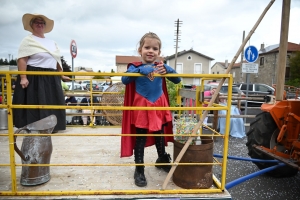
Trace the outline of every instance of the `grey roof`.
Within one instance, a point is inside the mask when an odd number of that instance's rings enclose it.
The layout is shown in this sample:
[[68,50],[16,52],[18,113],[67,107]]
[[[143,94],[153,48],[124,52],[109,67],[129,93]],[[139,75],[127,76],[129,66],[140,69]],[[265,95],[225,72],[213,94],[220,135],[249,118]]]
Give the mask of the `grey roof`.
[[260,54],[267,53],[279,47],[279,44],[273,44],[275,45],[271,45],[265,48],[260,50],[258,53]]
[[[210,60],[214,60],[214,59],[210,57],[205,55],[193,50],[194,49],[189,49],[191,50],[186,50],[188,51],[184,50],[182,51],[177,53],[177,57],[181,56],[188,53],[194,53],[198,55],[206,58]],[[175,54],[174,54],[170,56],[166,56],[165,59],[165,60],[169,60],[175,58]]]

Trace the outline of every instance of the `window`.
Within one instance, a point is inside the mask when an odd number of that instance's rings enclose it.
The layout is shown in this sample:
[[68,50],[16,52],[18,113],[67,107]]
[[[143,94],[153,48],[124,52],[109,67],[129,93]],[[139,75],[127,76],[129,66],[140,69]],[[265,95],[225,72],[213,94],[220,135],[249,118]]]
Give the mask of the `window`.
[[178,74],[182,74],[183,72],[183,64],[181,63],[177,63],[176,66],[176,70]]
[[193,57],[189,56],[188,55],[187,60],[192,60],[192,58]]
[[[202,74],[202,63],[195,63],[194,66],[194,74]],[[200,78],[194,78],[193,83],[196,85],[200,84]]]
[[264,57],[261,57],[260,60],[260,65],[264,65]]
[[[242,90],[247,90],[247,84],[242,84],[241,89]],[[253,84],[249,84],[248,89],[249,91],[253,91]]]
[[194,66],[194,73],[197,74],[201,74],[202,72],[202,63],[195,63]]
[[255,91],[266,92],[270,91],[271,89],[263,85],[255,85]]
[[285,78],[285,80],[289,80],[290,78],[290,67],[286,67]]

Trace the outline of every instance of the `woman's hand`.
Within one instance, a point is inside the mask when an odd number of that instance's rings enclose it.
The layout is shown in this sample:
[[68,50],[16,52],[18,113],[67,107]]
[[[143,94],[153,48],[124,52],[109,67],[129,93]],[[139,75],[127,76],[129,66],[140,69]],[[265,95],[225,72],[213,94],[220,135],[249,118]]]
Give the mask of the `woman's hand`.
[[23,88],[27,88],[28,84],[29,86],[29,82],[27,78],[28,77],[22,77],[20,83],[20,84],[22,87]]
[[67,81],[71,81],[71,79],[67,76],[62,75],[61,78],[62,80]]

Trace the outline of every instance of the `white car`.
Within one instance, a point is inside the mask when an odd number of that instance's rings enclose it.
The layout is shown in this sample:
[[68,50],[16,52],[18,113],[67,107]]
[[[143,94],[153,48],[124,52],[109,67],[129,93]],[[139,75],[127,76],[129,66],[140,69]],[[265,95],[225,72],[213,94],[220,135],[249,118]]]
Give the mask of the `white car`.
[[[69,87],[69,91],[76,90],[85,90],[83,86],[80,84],[74,82],[73,84],[72,83],[73,82],[66,82],[65,84]],[[74,88],[73,90],[73,85],[74,84]]]

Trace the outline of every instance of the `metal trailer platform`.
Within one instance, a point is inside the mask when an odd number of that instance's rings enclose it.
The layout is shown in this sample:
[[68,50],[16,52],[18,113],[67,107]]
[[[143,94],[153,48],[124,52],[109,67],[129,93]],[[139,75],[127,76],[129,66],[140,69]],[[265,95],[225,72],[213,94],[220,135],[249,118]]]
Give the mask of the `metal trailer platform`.
[[[220,193],[204,193],[198,191],[194,193],[190,190],[184,190],[187,192],[176,192],[184,189],[175,185],[171,179],[165,191],[161,189],[163,184],[168,173],[158,169],[152,165],[146,166],[145,170],[145,174],[148,184],[146,187],[136,187],[133,176],[135,167],[128,164],[134,164],[134,157],[120,158],[120,136],[110,136],[114,134],[121,134],[121,128],[105,128],[98,126],[96,128],[88,127],[67,127],[67,131],[60,131],[59,133],[53,134],[52,139],[53,150],[50,164],[73,164],[78,166],[50,166],[50,170],[51,178],[49,182],[41,185],[28,187],[20,185],[21,166],[16,166],[17,186],[17,194],[13,196],[1,196],[11,191],[11,171],[9,166],[0,166],[0,199],[213,199],[217,200],[226,199],[231,199],[231,195],[226,190]],[[0,136],[0,164],[9,164],[9,144],[7,136]],[[155,146],[145,148],[145,163],[150,163],[154,164],[157,158]],[[58,136],[63,134],[69,135],[76,134],[102,134],[106,136]],[[173,156],[173,142],[165,150]],[[22,136],[17,136],[17,144],[20,149],[22,143]],[[15,153],[16,164],[21,164],[21,158]],[[84,166],[84,164],[103,164],[103,166]],[[1,130],[0,135],[7,134],[8,130]],[[29,195],[28,192],[37,192],[36,196]],[[61,194],[63,192],[69,192],[73,195]],[[145,190],[150,192],[139,194]],[[210,188],[217,188],[214,185]],[[168,191],[168,193],[159,193]]]

